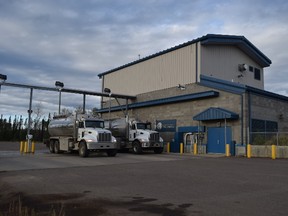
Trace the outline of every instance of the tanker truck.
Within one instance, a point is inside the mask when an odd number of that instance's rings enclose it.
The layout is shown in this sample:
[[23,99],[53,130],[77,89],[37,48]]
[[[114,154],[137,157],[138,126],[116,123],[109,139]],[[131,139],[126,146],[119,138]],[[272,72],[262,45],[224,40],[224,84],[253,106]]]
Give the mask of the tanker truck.
[[119,118],[121,119],[105,120],[105,127],[110,130],[115,137],[118,143],[119,148],[128,150],[132,149],[133,153],[137,154],[141,154],[145,150],[153,150],[155,154],[159,154],[163,152],[163,139],[160,137],[158,132],[151,129],[151,122],[141,122],[134,119],[129,120],[126,118]]
[[50,122],[48,126],[48,130],[50,137],[46,144],[49,149],[51,153],[56,153],[78,151],[80,157],[87,157],[90,152],[98,152],[103,151],[107,153],[107,155],[112,157],[117,154],[117,142],[115,138],[110,131],[104,128],[104,120],[91,117],[85,114],[76,115],[65,115],[55,116]]

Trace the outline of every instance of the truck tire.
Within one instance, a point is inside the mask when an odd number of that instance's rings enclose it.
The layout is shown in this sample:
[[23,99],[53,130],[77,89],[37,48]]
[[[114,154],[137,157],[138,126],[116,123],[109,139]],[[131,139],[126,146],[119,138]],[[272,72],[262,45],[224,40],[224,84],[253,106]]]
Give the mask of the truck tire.
[[154,153],[157,154],[161,154],[163,151],[163,147],[159,148],[154,148]]
[[132,149],[133,153],[137,154],[141,154],[143,151],[141,145],[142,144],[138,141],[134,141],[132,144]]
[[87,146],[85,142],[80,142],[79,147],[79,156],[83,157],[87,157],[89,154],[87,148]]
[[117,152],[117,150],[115,149],[109,149],[111,150],[107,150],[106,152],[108,156],[108,157],[112,157],[116,156]]
[[57,154],[61,153],[60,148],[59,140],[56,140],[54,143],[54,152]]
[[54,142],[55,141],[51,140],[50,139],[49,148],[50,153],[54,153],[55,152],[54,149]]

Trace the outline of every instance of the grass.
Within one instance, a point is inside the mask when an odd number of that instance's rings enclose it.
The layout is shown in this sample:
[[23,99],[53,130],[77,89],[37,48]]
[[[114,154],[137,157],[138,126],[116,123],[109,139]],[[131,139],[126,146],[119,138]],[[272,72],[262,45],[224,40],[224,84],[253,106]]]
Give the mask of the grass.
[[50,210],[45,212],[36,211],[35,209],[24,205],[22,201],[20,194],[18,198],[19,199],[15,199],[10,202],[9,205],[8,209],[4,210],[4,212],[0,212],[0,216],[45,216],[65,216],[65,212],[63,204],[61,204],[61,206],[59,210],[57,210],[52,204]]

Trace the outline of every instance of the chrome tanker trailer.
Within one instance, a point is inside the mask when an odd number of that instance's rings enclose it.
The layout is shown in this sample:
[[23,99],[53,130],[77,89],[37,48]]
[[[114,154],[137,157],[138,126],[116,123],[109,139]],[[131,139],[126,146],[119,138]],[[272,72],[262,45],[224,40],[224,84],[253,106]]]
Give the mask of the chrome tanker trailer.
[[105,121],[105,127],[110,130],[117,140],[119,144],[120,149],[132,149],[133,153],[140,154],[144,150],[152,150],[156,153],[159,154],[163,152],[163,139],[160,137],[158,132],[151,129],[151,122],[145,122],[136,121],[135,119],[119,118],[120,119],[109,120]]
[[110,131],[104,128],[104,121],[101,119],[94,118],[84,114],[79,115],[69,115],[55,116],[50,122],[48,126],[48,131],[50,136],[49,141],[45,143],[49,149],[51,153],[59,153],[64,152],[79,151],[79,155],[86,158],[89,154],[89,152],[96,151],[102,151],[106,152],[108,156],[115,156],[117,153],[117,143],[115,138]]

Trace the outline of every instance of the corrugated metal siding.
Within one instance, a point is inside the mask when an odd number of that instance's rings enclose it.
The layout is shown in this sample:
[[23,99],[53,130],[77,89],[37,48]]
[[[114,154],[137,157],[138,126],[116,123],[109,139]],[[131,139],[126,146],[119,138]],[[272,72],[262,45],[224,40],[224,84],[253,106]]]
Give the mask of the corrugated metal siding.
[[195,69],[195,61],[196,59],[195,54],[196,50],[195,47],[195,43],[190,45],[182,48],[156,57],[140,63],[122,69],[116,72],[109,74],[105,75],[104,84],[105,87],[110,88],[114,92],[121,94],[135,95],[152,91],[157,90],[169,88],[180,84],[182,85],[196,82],[195,81],[196,76]]
[[[264,89],[264,84],[263,69],[247,55],[245,53],[235,46],[229,45],[223,45],[219,46],[215,45],[203,46],[202,44],[201,49],[201,74],[208,76],[211,76],[216,78],[243,84],[255,87],[260,89]],[[248,70],[242,73],[243,77],[238,77],[241,73],[238,69],[238,65],[243,63],[260,69],[261,77],[260,81],[254,79],[254,73]]]

